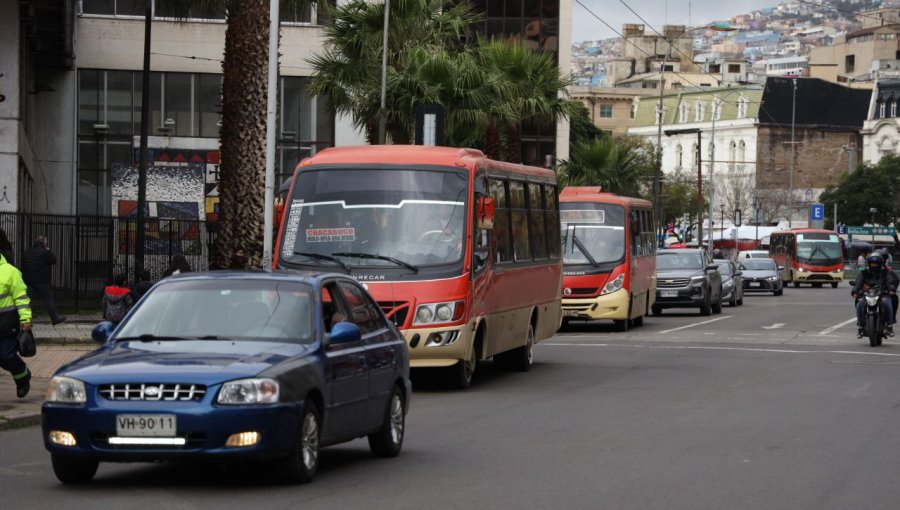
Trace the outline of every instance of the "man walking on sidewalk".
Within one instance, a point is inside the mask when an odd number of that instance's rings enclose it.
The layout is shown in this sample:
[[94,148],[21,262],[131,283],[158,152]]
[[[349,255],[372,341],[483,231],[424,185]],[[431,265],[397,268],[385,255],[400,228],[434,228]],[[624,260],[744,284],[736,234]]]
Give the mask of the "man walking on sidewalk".
[[25,363],[18,355],[18,334],[20,330],[31,330],[31,316],[30,301],[25,284],[19,271],[0,254],[0,367],[12,374],[16,384],[18,397],[23,398],[27,395],[30,389],[31,374]]
[[53,325],[64,322],[67,318],[57,315],[51,287],[51,267],[57,263],[56,255],[49,249],[47,237],[41,236],[36,239],[34,245],[25,252],[22,265],[22,274],[27,285],[29,298],[34,302],[36,297],[40,297],[44,302]]

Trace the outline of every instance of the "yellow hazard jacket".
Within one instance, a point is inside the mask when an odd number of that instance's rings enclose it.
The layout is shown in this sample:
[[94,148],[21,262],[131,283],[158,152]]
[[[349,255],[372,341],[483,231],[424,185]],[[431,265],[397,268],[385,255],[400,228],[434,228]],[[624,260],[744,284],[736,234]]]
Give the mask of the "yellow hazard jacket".
[[29,298],[27,294],[27,288],[18,269],[7,261],[4,257],[0,254],[0,335],[5,335],[17,332],[20,323],[31,322],[32,317]]

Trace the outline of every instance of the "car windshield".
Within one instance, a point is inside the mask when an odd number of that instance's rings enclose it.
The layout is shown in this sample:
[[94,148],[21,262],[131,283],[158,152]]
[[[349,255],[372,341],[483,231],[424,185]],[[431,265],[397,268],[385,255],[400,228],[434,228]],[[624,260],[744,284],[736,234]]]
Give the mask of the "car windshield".
[[401,267],[417,271],[419,266],[450,264],[462,260],[468,184],[468,173],[459,170],[401,169],[330,169],[301,171],[296,178],[293,195],[288,202],[280,257],[289,263],[338,266]]
[[723,275],[730,275],[731,273],[731,267],[729,263],[719,263],[718,266],[718,272]]
[[776,270],[776,266],[774,261],[770,259],[748,259],[743,261],[741,265],[742,269],[747,270],[769,270],[774,271]]
[[116,338],[145,339],[165,338],[215,340],[219,339],[273,341],[308,344],[313,341],[312,287],[308,284],[267,279],[224,279],[190,280],[164,283],[156,287],[145,296],[140,305],[116,333]]
[[694,252],[659,252],[657,258],[657,269],[662,270],[689,269],[699,270],[704,268],[703,258],[701,254]]
[[812,265],[832,265],[842,263],[842,252],[840,242],[838,236],[834,234],[816,233],[810,233],[808,234],[798,234],[797,239],[797,261],[801,263]]
[[591,203],[561,203],[560,208],[564,254],[563,259],[565,265],[588,264],[599,264],[619,261],[623,258],[625,250],[624,208],[620,205]]

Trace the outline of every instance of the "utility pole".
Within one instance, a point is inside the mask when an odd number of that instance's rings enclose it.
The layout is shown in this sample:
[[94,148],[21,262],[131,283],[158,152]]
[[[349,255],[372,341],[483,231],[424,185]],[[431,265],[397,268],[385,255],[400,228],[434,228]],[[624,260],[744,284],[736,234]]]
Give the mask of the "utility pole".
[[661,145],[664,117],[663,99],[665,82],[664,77],[665,67],[671,52],[672,46],[671,41],[668,41],[668,49],[665,57],[660,69],[660,88],[659,99],[657,109],[658,127],[656,151],[656,168],[653,187],[654,197],[654,207],[658,222],[657,235],[659,234],[660,228],[664,228],[663,223],[664,219],[661,218],[662,200],[661,194],[662,178],[662,149]]
[[267,95],[267,124],[265,170],[264,215],[264,240],[262,264],[262,269],[268,269],[272,266],[273,252],[274,209],[275,155],[275,142],[277,97],[278,55],[280,21],[278,0],[270,0],[270,19],[269,52]]
[[702,163],[701,132],[698,128],[697,135],[697,140],[698,140],[696,157],[697,163],[697,213],[698,235],[698,246],[702,247],[702,236],[703,230],[702,221],[703,213],[702,190]]
[[384,0],[384,7],[383,41],[382,62],[381,90],[380,103],[379,128],[379,144],[384,146],[386,139],[386,100],[387,78],[388,56],[388,37],[389,27],[390,5],[390,0]]
[[134,282],[140,281],[139,276],[144,268],[145,236],[145,217],[148,152],[150,80],[151,31],[152,23],[152,14],[153,0],[146,0],[145,12],[144,48],[142,78],[142,93],[139,160],[138,175],[136,242],[135,251]]
[[793,204],[794,193],[793,188],[793,179],[795,160],[795,128],[796,104],[797,78],[793,78],[792,109],[791,136],[791,156],[789,178],[789,209],[788,214],[789,228],[792,228]]

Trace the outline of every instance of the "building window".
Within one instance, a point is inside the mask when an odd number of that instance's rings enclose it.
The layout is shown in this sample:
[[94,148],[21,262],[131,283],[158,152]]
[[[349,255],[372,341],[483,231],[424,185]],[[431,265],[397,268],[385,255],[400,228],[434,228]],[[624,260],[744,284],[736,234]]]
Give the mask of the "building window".
[[682,123],[686,123],[688,118],[688,108],[686,103],[682,102],[679,106],[679,122]]
[[897,113],[897,103],[898,102],[895,101],[891,102],[890,111],[890,116],[891,118],[895,118]]
[[629,115],[630,119],[634,119],[635,118],[638,105],[638,103],[634,102],[631,107],[630,110]]
[[721,99],[717,98],[716,98],[713,103],[713,115],[716,121],[721,119]]
[[601,103],[599,106],[599,114],[600,118],[613,118],[613,105],[609,103]]
[[741,65],[739,64],[729,64],[728,67],[728,73],[736,74],[741,72]]
[[845,72],[848,73],[854,72],[855,66],[855,56],[853,55],[849,55],[845,56]]
[[114,15],[120,15],[143,16],[145,13],[145,2],[130,0],[82,0],[82,13],[87,14]]
[[878,118],[884,118],[886,117],[885,112],[886,114],[886,104],[883,102],[879,101],[879,105]]
[[709,67],[709,73],[719,73],[721,70],[721,64],[710,64]]
[[744,167],[743,163],[745,162],[746,152],[746,145],[744,141],[740,141],[738,147],[738,171],[741,172],[743,171]]
[[732,141],[729,146],[729,155],[728,168],[732,173],[735,169],[735,163],[737,156],[737,146],[736,142]]
[[681,169],[683,164],[683,149],[681,144],[677,144],[675,149],[676,163],[676,170]]
[[741,97],[738,102],[737,109],[737,117],[740,119],[746,118],[747,112],[748,101],[745,97]]
[[691,167],[692,171],[696,171],[697,167],[696,165],[699,152],[698,145],[695,143],[692,144],[691,153]]
[[705,114],[704,107],[702,101],[697,101],[695,105],[695,122],[701,122],[705,119]]

